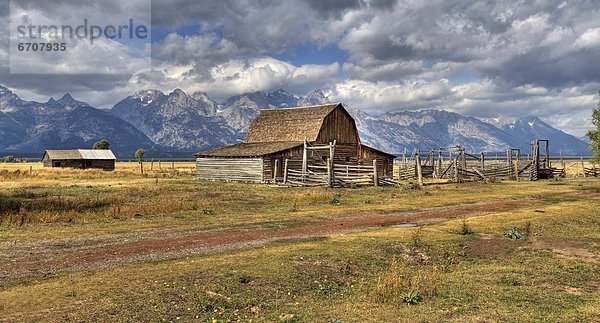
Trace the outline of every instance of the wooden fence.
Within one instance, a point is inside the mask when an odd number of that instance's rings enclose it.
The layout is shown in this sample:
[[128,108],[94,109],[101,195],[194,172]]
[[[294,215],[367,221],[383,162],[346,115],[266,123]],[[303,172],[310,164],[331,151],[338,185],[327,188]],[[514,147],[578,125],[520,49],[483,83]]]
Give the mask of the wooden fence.
[[400,163],[394,166],[394,180],[418,180],[422,186],[420,178],[441,179],[446,179],[458,182],[462,181],[508,179],[515,180],[523,179],[536,180],[540,178],[546,178],[565,177],[565,167],[559,168],[550,167],[545,159],[539,159],[536,166],[534,160],[526,159],[520,159],[520,152],[516,158],[508,153],[505,161],[496,160],[494,161],[486,161],[483,154],[479,156],[466,153],[461,148],[454,159],[446,159],[445,161],[440,158],[436,160],[429,155],[428,159],[421,162],[418,151],[414,153],[415,158],[411,162],[405,159]]
[[600,177],[600,167],[599,167],[594,166],[590,168],[584,167],[583,170],[584,177]]
[[390,181],[386,178],[380,178],[377,172],[377,167],[376,160],[373,161],[373,165],[364,165],[334,164],[330,165],[328,160],[327,165],[307,165],[305,171],[294,169],[287,167],[284,168],[284,176],[282,184],[296,186],[319,186],[342,187],[375,186],[384,185]]
[[[404,155],[401,163],[394,164],[392,176],[379,178],[376,161],[373,161],[373,165],[341,164],[330,164],[328,159],[324,165],[309,165],[303,167],[304,171],[285,168],[284,183],[288,185],[343,187],[364,186],[397,185],[403,181],[412,180],[417,180],[420,186],[424,185],[424,179],[446,179],[454,182],[483,180],[487,181],[504,179],[515,180],[525,179],[532,180],[561,177],[566,177],[565,164],[561,162],[562,168],[551,167],[549,156],[547,140],[537,140],[532,143],[535,154],[522,159],[520,149],[507,149],[506,160],[486,160],[484,153],[474,155],[465,152],[464,148],[459,146],[455,148],[457,152],[454,156],[450,153],[450,158],[442,158],[441,149],[436,160],[435,154],[431,150],[425,158],[421,159],[420,152],[415,150],[409,161]],[[597,177],[600,173],[600,169],[595,166],[591,168],[583,168],[585,175]],[[546,142],[545,156],[540,156],[539,151],[540,142]]]

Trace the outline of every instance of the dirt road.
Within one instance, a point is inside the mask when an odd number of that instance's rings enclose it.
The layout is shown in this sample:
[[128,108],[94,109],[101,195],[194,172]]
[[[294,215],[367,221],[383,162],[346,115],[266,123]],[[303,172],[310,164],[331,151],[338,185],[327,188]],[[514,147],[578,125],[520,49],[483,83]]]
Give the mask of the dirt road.
[[361,231],[378,227],[409,223],[422,224],[442,221],[460,217],[475,216],[495,212],[508,211],[543,205],[543,201],[531,199],[489,201],[480,203],[424,209],[419,211],[381,214],[357,214],[314,222],[308,222],[303,225],[277,229],[258,229],[250,231],[189,231],[166,234],[162,231],[126,234],[89,238],[54,240],[46,240],[34,243],[13,243],[0,245],[0,282],[22,277],[42,276],[67,271],[107,268],[129,263],[173,259],[194,255],[213,253],[228,250],[263,245],[270,242],[321,237],[331,234]]

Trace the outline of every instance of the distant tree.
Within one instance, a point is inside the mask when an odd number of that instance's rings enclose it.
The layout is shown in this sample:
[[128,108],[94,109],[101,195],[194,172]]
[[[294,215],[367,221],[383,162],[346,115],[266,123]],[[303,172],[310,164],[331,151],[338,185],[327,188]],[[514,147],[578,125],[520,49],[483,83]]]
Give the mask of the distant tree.
[[[590,148],[594,154],[594,158],[596,162],[600,162],[600,101],[597,106],[592,113],[592,123],[595,128],[587,132],[587,135],[590,140]],[[599,91],[599,97],[600,95],[600,89]]]
[[15,157],[11,155],[6,155],[8,156],[4,156],[2,160],[3,163],[12,163],[16,162],[16,161]]
[[138,161],[140,164],[140,168],[142,176],[144,174],[143,165],[143,158],[145,154],[145,150],[141,148],[135,152],[135,157]]
[[110,145],[109,141],[105,139],[102,139],[94,144],[93,147],[94,150],[108,150]]

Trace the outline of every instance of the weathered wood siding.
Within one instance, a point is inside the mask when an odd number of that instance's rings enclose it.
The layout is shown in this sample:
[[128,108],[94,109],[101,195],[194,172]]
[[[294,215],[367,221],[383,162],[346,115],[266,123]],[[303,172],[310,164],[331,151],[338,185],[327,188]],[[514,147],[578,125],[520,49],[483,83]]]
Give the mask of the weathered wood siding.
[[44,167],[65,168],[91,169],[101,169],[107,171],[111,171],[115,170],[115,160],[91,160],[75,159],[53,160],[45,157],[43,161]]
[[391,177],[393,173],[393,156],[383,153],[377,150],[371,148],[367,146],[361,145],[359,148],[359,164],[364,165],[372,165],[372,160],[377,160],[377,166],[379,176],[387,177],[387,176]]
[[323,143],[333,142],[335,139],[338,144],[355,144],[360,143],[357,127],[352,117],[340,106],[339,106],[325,117],[316,142]]
[[52,162],[47,154],[44,154],[44,156],[42,160],[43,166],[46,167],[52,167]]
[[205,158],[201,157],[196,159],[196,174],[198,178],[214,180],[240,181],[257,182],[261,182],[265,181],[263,174],[263,158]]

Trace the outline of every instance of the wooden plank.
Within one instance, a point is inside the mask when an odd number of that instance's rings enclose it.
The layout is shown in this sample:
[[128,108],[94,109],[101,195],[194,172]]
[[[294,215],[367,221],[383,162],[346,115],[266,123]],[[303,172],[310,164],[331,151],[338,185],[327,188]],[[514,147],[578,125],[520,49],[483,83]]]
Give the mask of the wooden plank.
[[285,159],[284,164],[284,174],[283,183],[286,183],[287,182],[288,170],[289,159]]
[[415,155],[415,159],[417,175],[418,185],[421,187],[423,187],[423,173],[420,156],[420,154],[417,150],[417,152]]
[[487,180],[485,175],[481,173],[478,169],[474,168],[473,167],[473,171],[479,175],[483,180]]
[[262,159],[258,158],[197,158],[196,163],[196,175],[198,178],[214,180],[237,181],[241,181],[262,182]]

